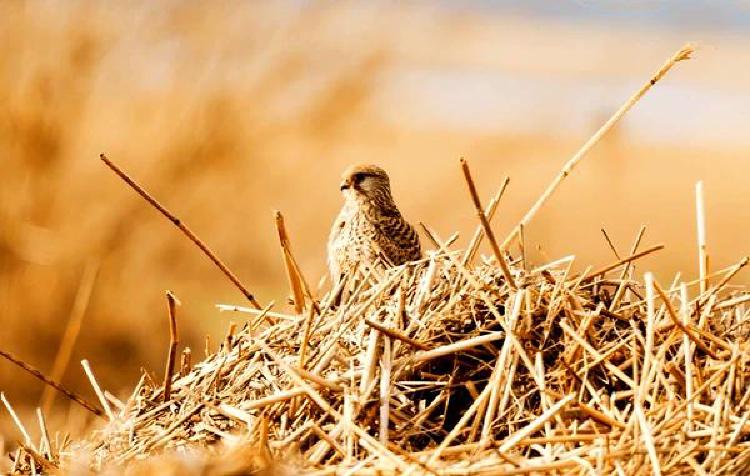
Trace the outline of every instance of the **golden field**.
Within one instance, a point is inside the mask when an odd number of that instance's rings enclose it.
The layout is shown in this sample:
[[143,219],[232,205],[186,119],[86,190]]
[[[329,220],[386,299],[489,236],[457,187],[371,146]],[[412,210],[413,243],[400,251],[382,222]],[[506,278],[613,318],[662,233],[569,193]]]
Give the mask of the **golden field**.
[[[566,160],[631,91],[687,39],[702,45],[694,59],[682,65],[628,114],[623,124],[586,158],[526,232],[539,260],[575,253],[583,263],[610,263],[612,255],[599,230],[604,225],[621,251],[627,249],[641,224],[647,225],[646,243],[665,243],[667,249],[643,262],[665,280],[678,271],[693,277],[697,270],[693,185],[704,179],[707,194],[708,244],[712,267],[725,267],[749,252],[745,237],[750,231],[747,152],[750,148],[741,120],[750,110],[743,78],[750,70],[749,38],[736,32],[581,23],[509,13],[454,10],[418,3],[400,9],[370,4],[241,3],[135,2],[127,6],[83,1],[46,3],[0,2],[0,324],[0,347],[49,372],[71,312],[84,312],[83,325],[63,382],[84,394],[92,394],[78,361],[89,358],[101,384],[115,395],[133,387],[141,366],[161,374],[168,343],[165,288],[178,295],[181,341],[202,356],[205,334],[218,342],[233,316],[215,311],[215,303],[243,303],[242,297],[182,235],[115,177],[96,159],[102,151],[137,179],[204,239],[263,302],[284,303],[288,292],[273,222],[273,209],[284,213],[296,257],[311,283],[325,275],[325,241],[340,201],[337,184],[340,171],[353,162],[377,162],[389,171],[400,206],[410,220],[427,222],[445,236],[457,230],[464,245],[476,220],[458,168],[458,157],[468,158],[483,196],[488,197],[508,174],[512,181],[493,224],[501,237],[510,230]],[[41,395],[41,385],[8,363],[0,363],[0,388],[18,408],[33,408]],[[53,424],[74,432],[82,417],[60,400]],[[0,411],[0,438],[18,438],[6,414]]]

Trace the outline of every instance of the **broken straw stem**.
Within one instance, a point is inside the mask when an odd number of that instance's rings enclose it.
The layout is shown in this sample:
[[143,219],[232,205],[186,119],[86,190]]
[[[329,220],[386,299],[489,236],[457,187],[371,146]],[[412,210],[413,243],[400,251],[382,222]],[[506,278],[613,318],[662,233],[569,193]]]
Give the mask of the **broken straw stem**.
[[108,402],[97,381],[95,378],[88,361],[84,359],[81,362],[81,364],[104,410],[110,421],[114,421],[115,418],[112,412]]
[[168,311],[170,335],[170,343],[165,371],[164,382],[164,388],[163,401],[166,402],[170,400],[172,379],[176,357],[179,338],[176,315],[176,306],[180,303],[171,291],[166,291],[166,295],[168,304]]
[[658,283],[654,281],[653,284],[656,292],[664,303],[668,314],[672,321],[689,339],[695,343],[698,348],[715,360],[720,360],[720,357],[705,344],[702,341],[699,336],[694,335],[686,324],[684,324],[678,316],[668,297],[662,287]]
[[69,390],[61,384],[45,376],[42,372],[30,365],[7,352],[0,350],[0,356],[13,363],[29,373],[47,385],[51,386],[63,394],[71,400],[74,401],[88,410],[98,416],[103,416],[103,411],[94,405],[88,402],[81,396]]
[[485,214],[467,163],[465,159],[461,158],[460,161],[462,169],[472,200],[478,217],[490,244],[494,255],[498,263],[507,282],[512,289],[517,289],[516,284],[511,274],[508,266],[497,243],[496,239]]
[[104,154],[100,154],[100,159],[117,175],[137,193],[171,222],[211,260],[222,272],[242,293],[251,303],[257,310],[262,308],[253,295],[239,280],[236,276],[208,247],[205,243],[201,240],[178,218],[164,207],[143,188],[115,164],[107,158]]
[[33,446],[32,440],[27,430],[20,419],[12,406],[5,396],[4,392],[0,392],[0,400],[6,408],[14,422],[17,427],[22,434],[24,438],[26,445]]
[[699,287],[701,295],[705,293],[708,287],[708,281],[707,277],[708,271],[708,259],[706,241],[706,232],[705,209],[703,181],[698,181],[695,186],[696,212],[697,239],[699,262]]
[[299,274],[297,272],[293,256],[292,256],[290,243],[286,229],[283,215],[277,210],[274,214],[279,241],[284,261],[285,268],[294,304],[294,309],[296,314],[301,314],[304,308],[305,300]]
[[[480,223],[466,249],[462,262],[463,266],[468,266],[475,254],[482,240],[484,228]],[[511,178],[506,176],[498,191],[488,204],[484,212],[488,222],[491,221],[495,213],[498,204],[504,195]]]
[[520,222],[509,235],[499,248],[504,250],[518,234],[521,226],[527,226],[542,206],[546,203],[563,181],[571,173],[574,168],[582,159],[621,118],[678,62],[689,59],[694,50],[692,44],[686,44],[679,50],[637,91],[602,125],[568,161],[546,189],[524,216]]
[[395,329],[390,328],[382,324],[368,318],[364,319],[365,324],[375,329],[392,338],[403,342],[417,349],[426,351],[431,349],[431,347],[410,337]]
[[647,249],[622,259],[610,265],[604,267],[588,274],[580,280],[583,282],[598,277],[623,265],[639,259],[654,252],[664,249],[664,244],[658,244]]
[[[99,264],[98,259],[90,262],[85,266],[64,333],[57,351],[51,372],[51,380],[60,381],[64,376],[68,367],[82,324],[83,319],[88,308],[98,271]],[[48,414],[54,402],[56,394],[51,386],[46,386],[42,393],[40,404],[44,414]]]

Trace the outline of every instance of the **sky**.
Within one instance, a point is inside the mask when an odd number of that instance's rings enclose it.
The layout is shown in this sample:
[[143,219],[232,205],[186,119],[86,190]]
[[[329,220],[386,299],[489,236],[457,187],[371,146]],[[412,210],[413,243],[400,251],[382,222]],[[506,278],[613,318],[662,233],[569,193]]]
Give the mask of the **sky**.
[[[711,2],[704,0],[660,1],[567,0],[553,1],[471,0],[467,2],[441,2],[442,8],[481,15],[491,33],[460,51],[465,59],[484,55],[486,62],[405,64],[388,74],[380,92],[382,116],[400,127],[427,128],[442,127],[480,133],[506,132],[535,134],[545,130],[561,136],[589,134],[595,122],[617,109],[682,42],[695,42],[699,49],[688,66],[680,65],[637,106],[637,113],[628,115],[624,124],[630,137],[646,142],[712,147],[725,144],[750,146],[747,125],[750,118],[750,91],[740,79],[750,73],[750,11],[750,2]],[[514,24],[538,26],[538,32],[523,26],[518,33],[502,35],[501,31]],[[548,33],[549,28],[559,25],[563,28]]]
[[750,31],[750,1],[697,0],[540,0],[514,1],[510,0],[470,0],[466,2],[443,2],[448,8],[481,8],[570,19],[588,19],[600,21],[611,21],[619,23],[630,22],[640,25],[649,24],[679,28],[693,28]]

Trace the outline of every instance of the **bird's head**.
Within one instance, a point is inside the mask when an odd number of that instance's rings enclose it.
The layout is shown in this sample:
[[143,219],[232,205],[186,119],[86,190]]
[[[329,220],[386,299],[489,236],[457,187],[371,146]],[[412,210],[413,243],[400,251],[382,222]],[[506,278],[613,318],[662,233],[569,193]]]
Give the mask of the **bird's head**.
[[355,165],[347,169],[342,176],[342,180],[340,188],[347,200],[351,199],[358,200],[367,199],[376,201],[391,200],[390,183],[387,173],[380,167],[373,165]]

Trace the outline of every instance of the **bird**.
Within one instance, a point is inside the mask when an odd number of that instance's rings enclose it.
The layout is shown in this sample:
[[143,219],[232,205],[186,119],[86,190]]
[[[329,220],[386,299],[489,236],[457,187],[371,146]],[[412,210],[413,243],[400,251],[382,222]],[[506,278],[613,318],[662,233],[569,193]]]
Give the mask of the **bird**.
[[388,175],[382,168],[375,165],[353,165],[343,172],[340,190],[344,197],[344,203],[332,226],[327,247],[329,271],[334,286],[356,266],[383,269],[421,259],[421,247],[419,237],[415,229],[402,216],[393,198]]

